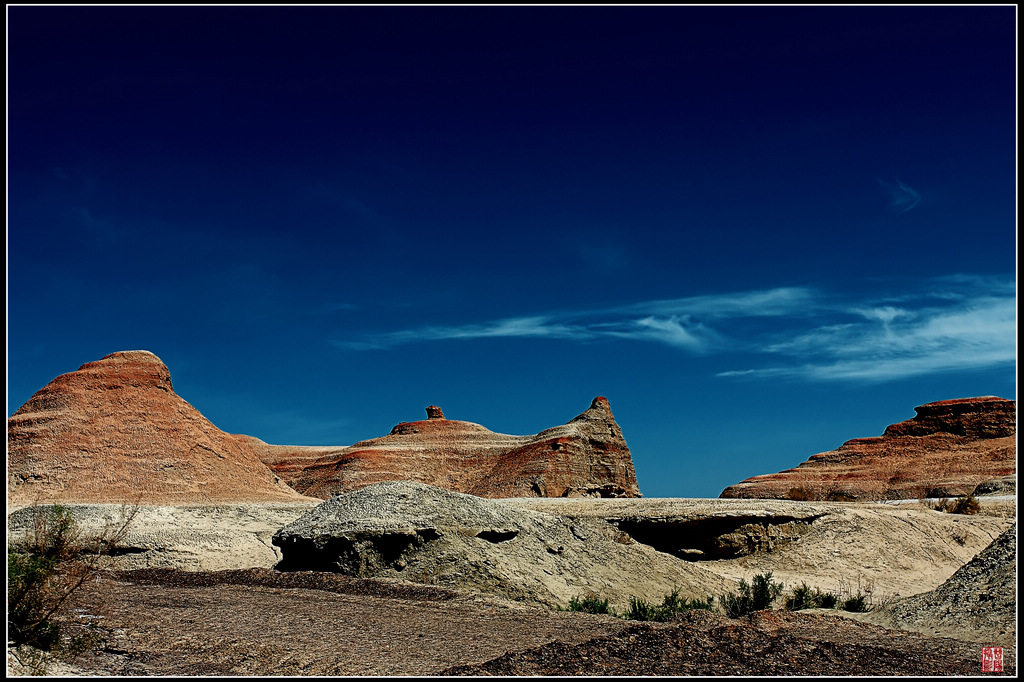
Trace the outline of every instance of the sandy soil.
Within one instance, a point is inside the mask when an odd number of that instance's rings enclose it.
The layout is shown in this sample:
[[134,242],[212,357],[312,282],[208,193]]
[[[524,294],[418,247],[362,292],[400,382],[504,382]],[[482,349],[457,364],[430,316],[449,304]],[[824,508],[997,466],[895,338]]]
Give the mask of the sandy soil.
[[[264,569],[210,573],[151,570],[105,576],[80,594],[74,605],[77,614],[98,624],[107,639],[105,646],[73,662],[72,675],[555,675],[778,675],[980,675],[981,644],[895,631],[822,613],[760,612],[736,621],[708,612],[694,612],[668,624],[633,623],[606,616],[554,611],[466,593],[314,573],[284,574]],[[1006,675],[1015,674],[1015,650],[1005,651]]]

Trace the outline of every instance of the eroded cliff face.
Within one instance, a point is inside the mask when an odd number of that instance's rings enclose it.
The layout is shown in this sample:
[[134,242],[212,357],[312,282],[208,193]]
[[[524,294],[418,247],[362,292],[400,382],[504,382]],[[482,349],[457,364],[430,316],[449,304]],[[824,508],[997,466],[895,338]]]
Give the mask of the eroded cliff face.
[[400,423],[386,436],[338,448],[319,448],[264,445],[260,456],[280,476],[302,494],[325,498],[383,481],[409,480],[484,497],[641,497],[629,449],[604,397],[597,397],[590,408],[567,423],[533,435],[515,436],[496,433],[476,423],[446,419],[438,406],[427,407],[427,420]]
[[817,454],[797,467],[779,473],[755,476],[727,488],[720,495],[725,498],[757,498],[831,500],[854,499],[907,499],[971,494],[980,483],[1016,473],[1016,401],[988,396],[934,402],[917,407],[915,418],[888,426],[881,437],[852,439],[833,451]]
[[427,407],[427,420],[398,424],[389,435],[348,446],[273,446],[251,436],[229,434],[217,428],[172,389],[170,371],[158,357],[147,351],[121,351],[53,379],[8,419],[8,505],[21,506],[38,502],[180,504],[306,501],[310,496],[324,498],[381,481],[412,480],[486,497],[519,496],[640,496],[629,450],[605,398],[596,398],[589,409],[566,424],[532,436],[505,436],[473,423],[446,419],[438,406]]
[[161,359],[147,351],[122,351],[81,366],[77,371],[59,376],[41,389],[8,420],[8,505],[55,502],[171,504],[222,502],[280,502],[306,499],[282,482],[256,455],[249,441],[221,431],[173,391],[170,372]]

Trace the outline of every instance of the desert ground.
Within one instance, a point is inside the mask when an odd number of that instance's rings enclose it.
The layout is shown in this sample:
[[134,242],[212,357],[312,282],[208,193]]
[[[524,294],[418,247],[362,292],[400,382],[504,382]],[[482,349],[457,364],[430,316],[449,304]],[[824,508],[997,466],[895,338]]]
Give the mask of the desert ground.
[[[677,586],[686,595],[716,594],[768,570],[789,589],[803,582],[825,590],[865,594],[874,609],[857,615],[840,610],[764,611],[739,619],[697,610],[666,623],[628,621],[611,616],[565,611],[466,572],[463,582],[411,582],[388,575],[356,578],[320,571],[276,571],[281,552],[270,540],[278,529],[311,509],[311,503],[141,507],[119,555],[75,596],[69,612],[71,628],[94,627],[104,642],[75,660],[50,662],[50,674],[97,675],[631,675],[980,675],[983,646],[1003,646],[1006,675],[1016,674],[1016,613],[1003,610],[972,621],[967,611],[985,607],[967,604],[962,621],[933,606],[915,608],[912,620],[897,614],[910,597],[932,594],[1016,522],[1015,498],[983,498],[982,513],[970,516],[941,513],[921,504],[835,503],[756,500],[628,499],[503,499],[510,506],[627,529],[631,539],[622,547],[630,558],[616,575],[613,563],[586,581],[554,581],[572,592],[549,591],[554,601],[590,594],[606,597],[621,612],[634,594],[653,601]],[[673,550],[689,536],[696,547],[726,526],[752,540],[757,550],[730,558],[693,559],[694,550]],[[124,511],[116,505],[75,506],[84,527],[100,527]],[[9,542],[24,528],[19,516],[8,514]],[[31,673],[8,652],[8,674]],[[522,570],[508,575],[529,579],[529,557],[518,557]]]

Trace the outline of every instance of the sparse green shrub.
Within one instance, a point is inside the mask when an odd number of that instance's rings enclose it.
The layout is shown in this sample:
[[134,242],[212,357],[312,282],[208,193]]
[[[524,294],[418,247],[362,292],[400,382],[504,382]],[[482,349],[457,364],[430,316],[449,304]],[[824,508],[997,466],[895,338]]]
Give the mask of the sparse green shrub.
[[569,602],[569,611],[592,613],[595,614],[604,614],[615,615],[610,607],[608,599],[601,599],[595,595],[589,595],[582,598],[574,597]]
[[656,606],[645,600],[634,596],[630,598],[630,607],[623,617],[628,620],[653,621],[660,621],[667,620],[663,611]]
[[784,589],[784,584],[773,581],[773,574],[770,570],[766,573],[756,575],[751,585],[741,578],[738,593],[726,594],[721,596],[720,603],[726,615],[731,618],[737,618],[753,612],[768,609]]
[[800,610],[812,608],[835,608],[839,598],[837,594],[823,592],[817,588],[813,589],[804,582],[801,585],[793,589],[792,595],[786,599],[785,606],[786,610]]
[[691,599],[680,597],[679,588],[674,588],[672,592],[664,597],[661,605],[656,605],[636,597],[631,597],[629,609],[623,617],[630,620],[665,622],[671,620],[677,615],[686,611],[698,609],[709,610],[713,609],[714,596],[708,596],[705,600],[697,599]]
[[79,532],[70,511],[56,504],[46,513],[36,509],[33,528],[28,534],[21,552],[8,549],[8,638],[16,644],[27,644],[43,650],[51,650],[59,643],[60,627],[52,618],[73,589],[75,575],[67,569],[80,550],[78,546]]
[[67,620],[66,605],[68,598],[98,571],[101,557],[112,552],[138,511],[138,505],[131,511],[122,510],[123,523],[105,528],[101,533],[86,539],[69,509],[61,505],[47,507],[32,507],[33,521],[21,543],[13,540],[8,549],[8,640],[15,645],[15,656],[22,652],[34,672],[45,673],[45,669],[37,669],[31,660],[43,665],[46,657],[34,656],[25,646],[72,656],[79,654],[96,642],[96,635],[92,630],[75,637],[66,636],[62,626]]
[[794,588],[791,596],[786,599],[785,608],[789,610],[801,610],[817,607],[812,589],[805,583],[803,583],[799,586]]
[[842,606],[843,610],[851,612],[866,612],[871,610],[871,607],[866,603],[867,596],[859,592],[855,595],[852,595],[848,598],[844,600]]
[[824,608],[833,609],[837,607],[839,598],[835,593],[829,592],[820,593],[819,600],[819,607]]

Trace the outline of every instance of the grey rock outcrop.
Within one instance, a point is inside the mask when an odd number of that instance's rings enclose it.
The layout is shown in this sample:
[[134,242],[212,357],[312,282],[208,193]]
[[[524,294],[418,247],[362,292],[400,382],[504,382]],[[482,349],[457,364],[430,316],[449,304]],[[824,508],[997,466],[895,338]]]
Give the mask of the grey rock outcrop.
[[961,638],[996,644],[1013,645],[1016,637],[1016,539],[1017,528],[1015,524],[993,540],[991,544],[934,590],[900,600],[890,608],[891,623],[902,628],[928,631],[937,628],[954,631]]
[[564,606],[573,597],[595,592],[623,607],[632,595],[658,600],[678,585],[684,596],[703,597],[731,587],[728,580],[632,540],[629,535],[599,519],[572,518],[514,507],[500,502],[410,481],[381,482],[327,500],[277,532],[272,539],[284,555],[278,570],[329,570],[357,577],[391,578],[491,593],[509,598]]

